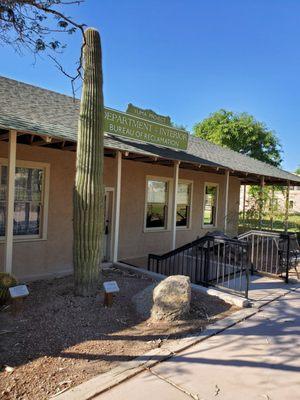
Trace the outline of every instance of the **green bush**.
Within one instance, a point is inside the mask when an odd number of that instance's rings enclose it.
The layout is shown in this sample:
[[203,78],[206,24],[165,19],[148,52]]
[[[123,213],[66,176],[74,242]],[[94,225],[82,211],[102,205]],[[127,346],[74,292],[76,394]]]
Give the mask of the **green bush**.
[[9,299],[9,288],[16,285],[17,284],[17,280],[13,276],[9,274],[4,272],[0,272],[0,305],[3,304],[5,304],[8,299]]

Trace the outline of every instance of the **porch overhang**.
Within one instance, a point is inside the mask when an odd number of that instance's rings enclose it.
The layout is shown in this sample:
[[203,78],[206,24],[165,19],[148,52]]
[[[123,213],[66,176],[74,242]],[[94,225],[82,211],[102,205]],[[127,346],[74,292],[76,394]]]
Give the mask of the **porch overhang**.
[[[265,185],[281,185],[285,186],[289,180],[291,185],[299,185],[300,181],[300,177],[289,173],[289,179],[284,179],[278,176],[269,176],[265,173],[257,174],[249,172],[241,171],[238,168],[234,170],[220,163],[213,162],[186,152],[181,150],[176,150],[147,143],[129,140],[121,137],[105,134],[104,145],[104,156],[109,157],[116,157],[117,152],[121,150],[123,159],[157,165],[167,166],[172,167],[176,161],[180,161],[180,168],[185,169],[224,175],[227,170],[231,175],[240,179],[241,184],[252,185],[260,185],[261,177],[265,177]],[[8,127],[3,127],[3,120],[0,129],[0,142],[8,142],[9,138],[9,131],[13,129],[17,131],[17,144],[25,144],[34,147],[38,147],[49,148],[64,151],[76,152],[77,144],[75,139],[71,140],[69,135],[55,134],[51,132],[45,132],[36,126],[34,130],[30,123],[21,123],[21,121]],[[60,126],[59,130],[60,132],[64,129]]]
[[[80,100],[45,89],[9,79],[0,76],[0,141],[8,141],[8,134],[9,130],[17,131],[17,143],[26,144],[32,146],[40,146],[65,151],[76,151],[77,132]],[[300,177],[293,174],[247,156],[196,137],[190,134],[188,138],[188,145],[186,150],[178,150],[117,135],[107,134],[104,141],[105,150],[104,154],[108,157],[115,157],[118,151],[122,151],[122,157],[130,160],[160,165],[173,166],[175,162],[180,161],[180,168],[225,175],[226,171],[232,176],[239,178],[242,184],[259,184],[263,176],[266,184],[275,185],[300,184]]]

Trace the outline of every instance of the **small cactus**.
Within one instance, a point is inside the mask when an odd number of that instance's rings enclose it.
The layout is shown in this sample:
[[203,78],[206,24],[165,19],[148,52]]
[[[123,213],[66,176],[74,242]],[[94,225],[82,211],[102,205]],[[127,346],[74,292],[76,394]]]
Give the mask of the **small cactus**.
[[17,280],[13,276],[9,274],[4,272],[0,272],[0,304],[5,304],[6,302],[9,298],[9,288],[14,286],[17,284]]

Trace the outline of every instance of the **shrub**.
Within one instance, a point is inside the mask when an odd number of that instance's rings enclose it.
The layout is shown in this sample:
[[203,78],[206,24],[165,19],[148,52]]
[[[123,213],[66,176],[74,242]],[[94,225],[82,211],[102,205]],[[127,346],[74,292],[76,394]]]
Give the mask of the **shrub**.
[[9,299],[9,288],[16,285],[17,284],[17,280],[13,276],[9,274],[4,272],[0,272],[0,305],[3,304],[5,304],[8,299]]

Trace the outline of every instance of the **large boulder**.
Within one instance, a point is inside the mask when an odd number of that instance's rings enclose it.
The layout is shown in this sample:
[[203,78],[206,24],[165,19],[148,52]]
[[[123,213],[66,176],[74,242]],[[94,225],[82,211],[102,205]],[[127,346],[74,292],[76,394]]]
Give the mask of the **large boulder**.
[[191,286],[189,277],[181,275],[174,275],[165,279],[156,286],[153,292],[153,304],[151,312],[151,317],[155,320],[164,320],[171,321],[183,319],[186,317],[190,310],[191,294]]

